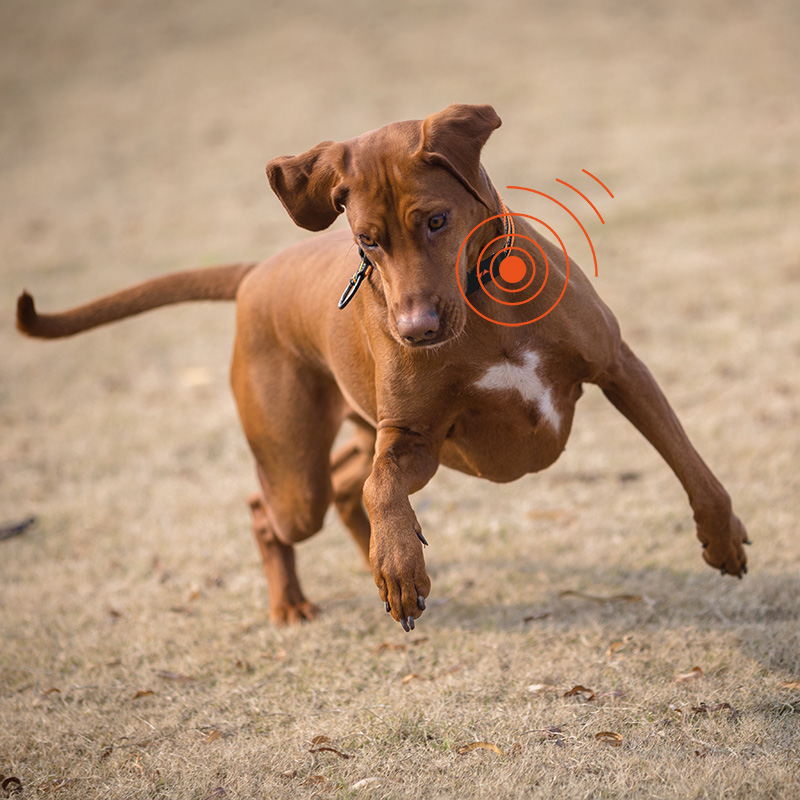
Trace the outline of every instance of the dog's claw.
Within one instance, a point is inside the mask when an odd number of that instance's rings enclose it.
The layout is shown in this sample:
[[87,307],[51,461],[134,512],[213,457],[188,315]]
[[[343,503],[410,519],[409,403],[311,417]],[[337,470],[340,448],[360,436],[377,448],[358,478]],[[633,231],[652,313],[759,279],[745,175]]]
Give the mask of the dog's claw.
[[391,607],[389,602],[387,600],[385,603],[385,609],[387,613],[391,613]]
[[408,628],[411,630],[415,630],[415,621],[413,617],[410,615],[407,619]]
[[749,538],[748,538],[743,541],[743,544],[748,545],[752,545],[752,540]]
[[429,546],[427,541],[420,530],[417,530],[416,533],[423,545],[428,546]]
[[[405,619],[401,619],[400,622],[401,625],[406,632],[410,632],[410,628],[407,620]],[[409,617],[409,621],[410,619],[413,623],[413,619]]]
[[424,611],[426,608],[425,598],[422,595],[418,596],[417,604],[420,609]]
[[727,574],[726,568],[723,566],[720,570],[720,574],[724,576],[725,575]]

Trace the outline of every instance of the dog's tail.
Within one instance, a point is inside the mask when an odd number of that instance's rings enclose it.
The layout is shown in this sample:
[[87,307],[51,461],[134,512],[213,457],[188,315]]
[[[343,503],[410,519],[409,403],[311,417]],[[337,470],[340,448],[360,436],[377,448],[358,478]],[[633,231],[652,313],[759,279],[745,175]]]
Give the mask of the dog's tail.
[[39,314],[36,310],[33,297],[25,291],[18,297],[16,326],[21,332],[33,337],[56,338],[70,336],[89,329],[166,305],[195,300],[234,300],[243,277],[257,265],[253,262],[186,271],[164,276],[136,285],[69,310],[54,314]]

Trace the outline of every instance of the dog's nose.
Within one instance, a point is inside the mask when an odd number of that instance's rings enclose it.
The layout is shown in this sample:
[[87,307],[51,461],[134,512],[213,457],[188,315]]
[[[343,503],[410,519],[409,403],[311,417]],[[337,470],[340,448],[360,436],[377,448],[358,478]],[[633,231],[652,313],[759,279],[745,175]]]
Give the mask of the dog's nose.
[[432,310],[412,312],[399,315],[397,319],[398,332],[403,339],[412,344],[418,344],[432,339],[437,335],[440,324],[439,316]]

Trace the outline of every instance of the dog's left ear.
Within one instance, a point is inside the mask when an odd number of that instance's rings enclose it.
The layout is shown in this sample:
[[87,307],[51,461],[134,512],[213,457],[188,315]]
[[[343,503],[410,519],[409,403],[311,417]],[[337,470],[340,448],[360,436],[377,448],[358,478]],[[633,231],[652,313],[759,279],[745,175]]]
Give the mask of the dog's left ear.
[[474,105],[452,104],[447,108],[426,118],[422,124],[422,143],[417,155],[426,163],[446,167],[475,197],[492,211],[496,211],[496,200],[486,179],[481,175],[480,164],[481,151],[492,132],[501,125],[501,120],[491,105]]
[[327,141],[319,144],[305,153],[295,156],[286,156],[275,158],[268,163],[266,170],[271,187],[282,203],[292,219],[297,225],[312,231],[319,231],[329,227],[344,209],[341,200],[341,165],[343,161],[345,145],[337,142]]

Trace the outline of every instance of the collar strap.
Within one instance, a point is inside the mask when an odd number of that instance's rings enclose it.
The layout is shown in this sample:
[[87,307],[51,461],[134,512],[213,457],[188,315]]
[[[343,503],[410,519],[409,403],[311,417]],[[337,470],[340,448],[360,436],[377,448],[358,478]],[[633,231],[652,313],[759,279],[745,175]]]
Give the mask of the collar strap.
[[488,256],[481,260],[475,269],[470,269],[467,274],[467,282],[465,294],[469,295],[480,288],[485,284],[487,276],[495,277],[499,276],[499,266],[503,259],[497,257],[504,251],[509,251],[514,247],[515,233],[514,217],[509,211],[500,195],[495,188],[495,194],[497,198],[502,216],[505,236],[505,241],[503,249],[494,255]]

